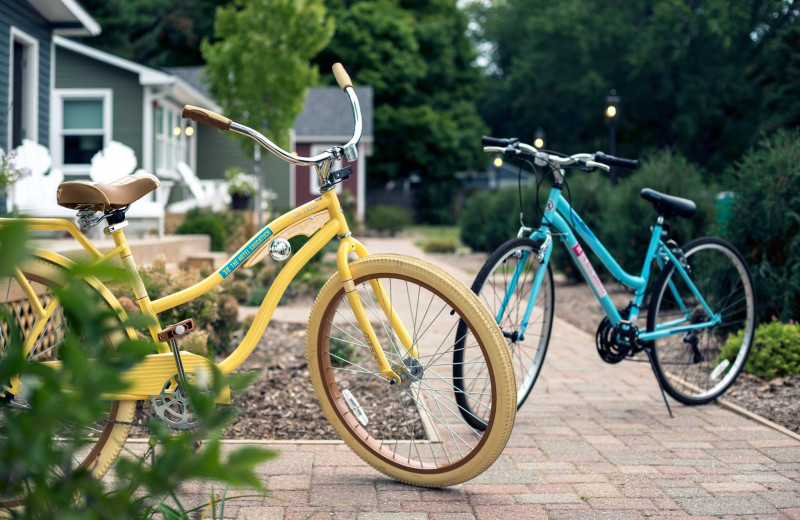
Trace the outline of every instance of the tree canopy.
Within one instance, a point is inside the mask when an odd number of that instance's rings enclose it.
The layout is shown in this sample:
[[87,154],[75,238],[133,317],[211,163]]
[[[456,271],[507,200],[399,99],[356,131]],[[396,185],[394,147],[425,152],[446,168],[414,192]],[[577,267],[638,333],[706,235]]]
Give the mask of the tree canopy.
[[216,42],[205,41],[202,45],[203,56],[206,61],[205,75],[210,85],[210,91],[229,117],[241,123],[263,131],[267,137],[283,147],[288,146],[288,133],[301,110],[308,87],[317,81],[319,71],[309,62],[329,41],[333,32],[333,22],[328,18],[323,0],[235,0],[228,5],[217,10],[214,35]]
[[373,86],[375,98],[374,122],[375,154],[370,159],[370,185],[379,185],[391,179],[404,179],[413,174],[419,175],[423,183],[418,215],[426,220],[439,221],[451,213],[452,187],[450,183],[457,172],[480,165],[482,158],[478,138],[486,129],[474,105],[482,73],[473,64],[476,53],[467,33],[467,19],[454,0],[396,0],[356,1],[328,0],[328,5],[337,24],[336,35],[316,61],[325,69],[338,60],[343,63],[356,83]]
[[103,31],[99,36],[85,40],[87,44],[125,58],[153,67],[201,65],[203,61],[200,49],[202,39],[212,37],[216,7],[228,4],[231,0],[183,0],[179,3],[172,0],[81,0],[86,8],[102,27]]
[[646,147],[676,147],[693,160],[718,172],[758,139],[760,132],[798,123],[797,78],[800,52],[797,23],[798,11],[791,0],[569,0],[554,2],[541,0],[502,0],[484,11],[483,37],[493,45],[492,57],[494,70],[480,104],[481,112],[496,134],[517,136],[530,142],[537,127],[543,127],[553,148],[574,152],[609,148],[603,113],[605,96],[614,88],[622,98],[619,120],[620,154],[638,155]]

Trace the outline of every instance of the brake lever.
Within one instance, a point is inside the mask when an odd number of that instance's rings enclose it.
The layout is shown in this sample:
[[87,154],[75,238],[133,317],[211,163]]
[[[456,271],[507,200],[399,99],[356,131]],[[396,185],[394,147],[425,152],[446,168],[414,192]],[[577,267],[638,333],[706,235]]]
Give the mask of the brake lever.
[[594,161],[588,160],[584,163],[587,168],[598,169],[598,168],[603,170],[606,172],[610,171],[611,167],[605,164]]

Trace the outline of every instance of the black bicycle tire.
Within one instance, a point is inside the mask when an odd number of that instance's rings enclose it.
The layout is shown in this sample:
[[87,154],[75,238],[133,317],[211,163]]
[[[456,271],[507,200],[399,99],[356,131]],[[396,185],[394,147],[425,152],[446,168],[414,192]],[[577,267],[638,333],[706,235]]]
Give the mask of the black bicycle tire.
[[[509,252],[522,247],[526,247],[536,250],[539,244],[527,237],[513,238],[499,246],[486,260],[472,284],[471,289],[478,297],[486,281],[500,261],[507,256]],[[548,262],[546,275],[549,282],[551,306],[546,331],[546,339],[540,347],[542,353],[537,370],[530,384],[522,397],[517,399],[517,411],[521,408],[527,399],[536,383],[545,359],[552,331],[552,325],[554,317],[554,287],[552,270]],[[465,325],[460,322],[456,336],[459,340],[454,350],[453,362],[454,385],[457,389],[461,387],[460,380],[462,373],[463,350],[458,343],[463,343]],[[468,400],[457,390],[456,395],[457,404],[462,412],[462,417],[476,429],[481,429],[482,423],[471,411]]]
[[[752,292],[752,309],[748,309],[748,313],[752,320],[749,336],[745,342],[746,353],[736,372],[724,386],[710,394],[702,397],[689,396],[676,389],[669,381],[658,355],[658,346],[657,341],[649,341],[649,347],[653,349],[653,366],[655,374],[664,390],[672,397],[683,404],[692,405],[702,405],[713,401],[726,392],[735,381],[743,370],[752,347],[756,325],[757,309],[757,298],[751,272],[746,261],[739,251],[729,242],[720,238],[707,236],[694,239],[688,242],[681,248],[687,256],[691,257],[691,251],[700,245],[708,243],[712,243],[727,249],[734,255],[741,264]],[[664,293],[664,287],[675,270],[675,265],[671,261],[665,265],[653,289],[648,308],[647,331],[651,332],[655,329],[657,313],[661,298]]]

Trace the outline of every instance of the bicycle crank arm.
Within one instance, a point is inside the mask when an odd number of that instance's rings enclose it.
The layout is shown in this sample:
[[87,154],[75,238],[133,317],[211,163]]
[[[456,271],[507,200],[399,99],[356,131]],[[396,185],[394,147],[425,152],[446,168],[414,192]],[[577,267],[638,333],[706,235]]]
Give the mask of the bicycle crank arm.
[[[129,388],[123,393],[103,394],[103,399],[116,400],[143,400],[155,395],[159,395],[167,382],[176,374],[175,358],[172,353],[153,354],[146,356],[144,360],[121,374],[121,378],[130,384]],[[211,374],[213,363],[204,357],[181,350],[180,355],[184,368],[187,372]],[[230,404],[230,389],[226,384],[214,398],[215,403]],[[13,394],[18,394],[22,386],[19,379],[15,377],[7,391]],[[40,363],[58,370],[61,365],[61,361],[48,361]]]

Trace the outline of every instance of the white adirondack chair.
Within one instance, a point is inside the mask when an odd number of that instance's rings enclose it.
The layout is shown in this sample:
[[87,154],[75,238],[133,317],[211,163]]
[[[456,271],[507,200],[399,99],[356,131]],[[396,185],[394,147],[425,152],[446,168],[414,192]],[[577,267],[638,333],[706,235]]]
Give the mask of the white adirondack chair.
[[[133,173],[137,165],[137,160],[135,154],[131,148],[117,141],[111,141],[105,148],[96,154],[91,160],[90,175],[92,181],[100,183],[108,183]],[[132,204],[125,216],[129,219],[156,219],[159,238],[164,236],[164,222],[165,208],[173,182],[162,180],[159,188]]]
[[191,194],[191,198],[171,204],[167,207],[167,211],[173,213],[184,213],[191,209],[198,207],[203,208],[208,208],[214,211],[219,211],[224,210],[229,205],[230,198],[227,192],[229,182],[221,180],[202,180],[198,178],[193,170],[184,162],[178,162],[176,168],[181,179],[187,186]]
[[57,205],[56,195],[57,187],[64,179],[63,173],[59,170],[54,170],[47,173],[51,167],[51,157],[47,148],[42,145],[26,138],[21,145],[13,151],[16,155],[15,166],[19,169],[25,168],[30,172],[10,187],[7,202],[7,210],[31,217],[52,217],[75,218],[75,211],[64,208]]

